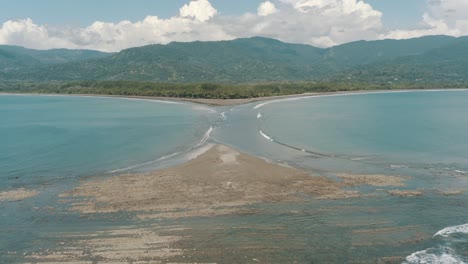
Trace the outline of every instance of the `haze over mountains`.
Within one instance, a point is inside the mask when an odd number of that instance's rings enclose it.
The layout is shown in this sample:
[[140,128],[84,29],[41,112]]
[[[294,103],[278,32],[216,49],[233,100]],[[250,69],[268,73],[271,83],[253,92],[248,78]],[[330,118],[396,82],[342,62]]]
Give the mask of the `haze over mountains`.
[[359,41],[324,49],[306,45],[290,44],[271,39],[258,37],[228,41],[208,42],[174,43],[166,45],[152,45],[124,50],[118,53],[107,53],[85,50],[52,50],[40,51],[11,46],[0,46],[0,81],[41,81],[119,80],[179,83],[205,82],[222,83],[245,83],[291,81],[332,81],[388,83],[392,82],[415,83],[463,83],[468,81],[468,37],[428,36],[420,38],[404,40]]

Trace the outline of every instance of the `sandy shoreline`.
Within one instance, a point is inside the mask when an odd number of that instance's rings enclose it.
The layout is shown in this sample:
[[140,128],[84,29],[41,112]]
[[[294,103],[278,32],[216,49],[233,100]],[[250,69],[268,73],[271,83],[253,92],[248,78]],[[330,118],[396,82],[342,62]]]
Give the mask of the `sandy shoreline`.
[[[189,102],[193,103],[206,105],[211,106],[232,106],[246,104],[255,102],[259,102],[280,99],[302,97],[331,94],[338,94],[333,92],[327,93],[308,93],[277,96],[262,97],[239,99],[205,99],[174,97],[166,97],[144,96],[111,95],[101,94],[70,94],[36,93],[18,93],[0,92],[0,95],[24,95],[55,96],[68,96],[91,97],[118,98],[139,99],[160,101],[177,102]],[[350,91],[345,93],[351,93]]]
[[160,101],[177,102],[187,102],[212,106],[232,106],[258,102],[266,102],[287,99],[301,98],[317,96],[342,95],[377,93],[388,93],[411,92],[427,92],[450,91],[466,91],[466,88],[454,88],[452,89],[418,89],[386,90],[361,90],[337,92],[320,92],[296,94],[277,96],[260,97],[240,99],[203,99],[193,98],[171,97],[136,96],[118,95],[92,94],[70,94],[36,93],[22,93],[0,92],[0,95],[31,95],[54,96],[68,96],[91,97],[118,98],[139,99]]

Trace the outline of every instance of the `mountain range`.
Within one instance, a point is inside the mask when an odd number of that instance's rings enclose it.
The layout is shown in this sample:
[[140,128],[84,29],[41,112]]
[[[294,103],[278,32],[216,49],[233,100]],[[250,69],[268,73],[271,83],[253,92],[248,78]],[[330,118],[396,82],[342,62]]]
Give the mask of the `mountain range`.
[[363,82],[376,83],[466,83],[468,79],[468,37],[427,36],[419,38],[400,40],[358,41],[327,48],[319,48],[308,45],[286,43],[269,38],[257,37],[224,41],[179,43],[175,42],[165,45],[152,45],[127,49],[117,53],[106,53],[97,51],[56,49],[52,50],[34,50],[13,46],[0,46],[0,81],[28,81],[37,82],[99,80],[119,80],[167,83],[262,83],[292,81]]

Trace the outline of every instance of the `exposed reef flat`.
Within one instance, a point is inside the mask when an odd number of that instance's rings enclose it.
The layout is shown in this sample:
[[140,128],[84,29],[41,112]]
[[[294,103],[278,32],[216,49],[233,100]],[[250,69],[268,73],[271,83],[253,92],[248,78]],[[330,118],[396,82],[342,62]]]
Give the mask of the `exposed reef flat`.
[[16,189],[0,192],[0,202],[10,202],[19,201],[24,199],[33,197],[39,194],[39,192],[35,190],[30,190],[22,188],[17,188],[19,189]]
[[[350,188],[363,185],[383,187],[402,187],[407,178],[397,176],[340,174],[336,180],[320,176],[314,176],[304,171],[245,154],[224,145],[211,145],[206,152],[183,164],[170,168],[143,174],[118,175],[105,178],[94,178],[83,181],[81,185],[61,195],[62,202],[71,204],[70,213],[77,213],[84,218],[107,215],[113,219],[122,213],[131,219],[132,224],[115,225],[98,231],[62,232],[50,235],[58,238],[57,247],[29,253],[25,258],[33,263],[162,263],[170,262],[185,263],[210,261],[228,258],[235,262],[256,262],[261,260],[255,257],[259,252],[275,254],[280,247],[303,252],[302,233],[295,233],[282,224],[271,226],[240,222],[238,227],[218,223],[214,225],[206,224],[218,217],[237,218],[262,216],[271,213],[255,205],[278,204],[280,209],[282,204],[304,204],[313,199],[355,199],[377,194],[363,194]],[[369,224],[361,221],[362,229],[351,242],[358,246],[373,244],[382,231],[402,233],[400,229],[385,228],[375,229],[375,223],[385,223],[385,219],[368,218]],[[264,242],[253,240],[226,245],[202,246],[219,236],[225,237],[226,232],[255,237],[272,237]],[[274,212],[301,218],[314,212],[292,210],[287,207]],[[419,227],[408,227],[407,233],[421,240]],[[401,240],[389,239],[389,243],[414,243],[410,238]],[[343,228],[343,222],[337,219],[336,228]],[[279,246],[269,242],[286,243]],[[384,191],[379,194],[388,195]]]

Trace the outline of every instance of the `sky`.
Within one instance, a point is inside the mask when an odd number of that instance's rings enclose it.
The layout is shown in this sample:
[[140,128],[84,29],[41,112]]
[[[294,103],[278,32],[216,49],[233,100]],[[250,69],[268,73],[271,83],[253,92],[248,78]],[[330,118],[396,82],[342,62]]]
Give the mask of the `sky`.
[[77,49],[92,49],[113,52],[132,47],[154,44],[165,44],[175,41],[185,42],[199,40],[204,41],[227,40],[244,37],[261,36],[275,38],[286,42],[307,44],[322,47],[327,47],[358,40],[373,40],[389,38],[400,39],[439,34],[457,36],[468,35],[468,0],[266,0],[79,0],[0,0],[0,44],[15,45],[38,49],[64,48]]

